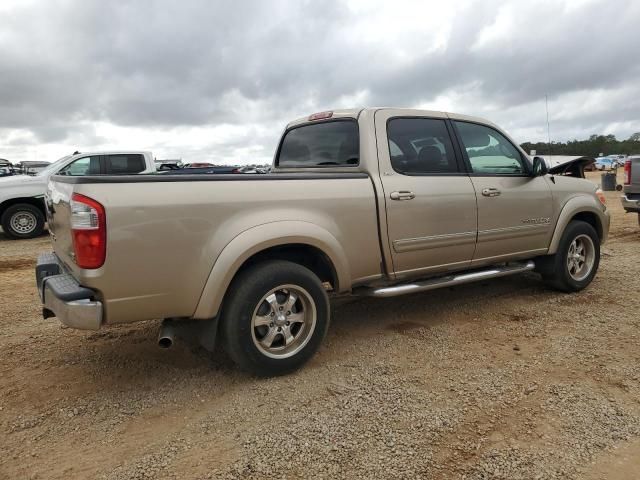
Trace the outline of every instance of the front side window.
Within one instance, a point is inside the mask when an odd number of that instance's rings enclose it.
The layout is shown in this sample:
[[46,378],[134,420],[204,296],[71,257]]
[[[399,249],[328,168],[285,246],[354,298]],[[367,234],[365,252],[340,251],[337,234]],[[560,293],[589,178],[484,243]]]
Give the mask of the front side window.
[[62,169],[60,173],[65,175],[76,176],[91,175],[100,173],[100,156],[91,156],[89,157],[82,157],[72,162]]
[[344,121],[333,121],[307,125],[289,130],[284,136],[276,164],[281,167],[312,167],[335,166],[357,166],[359,162],[359,145],[358,126],[355,121],[348,120]]
[[527,171],[522,155],[516,147],[500,133],[489,127],[477,124],[455,121],[462,142],[469,159],[473,173],[484,174],[524,175]]
[[439,119],[411,118],[394,118],[389,120],[387,130],[392,167],[396,171],[403,174],[442,174],[459,172],[452,143],[444,121]]
[[117,154],[113,155],[107,155],[105,169],[107,174],[133,174],[141,172],[145,169],[145,164],[143,155],[139,154]]

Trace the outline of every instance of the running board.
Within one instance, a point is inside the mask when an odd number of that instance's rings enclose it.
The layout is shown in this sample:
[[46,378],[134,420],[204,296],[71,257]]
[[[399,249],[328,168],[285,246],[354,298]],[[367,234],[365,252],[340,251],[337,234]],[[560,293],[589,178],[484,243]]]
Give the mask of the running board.
[[472,272],[433,278],[422,281],[395,285],[386,287],[376,288],[363,287],[358,289],[354,289],[354,295],[384,298],[425,291],[488,279],[506,276],[532,270],[536,267],[533,261],[529,261],[525,263],[513,264],[484,270],[480,270]]

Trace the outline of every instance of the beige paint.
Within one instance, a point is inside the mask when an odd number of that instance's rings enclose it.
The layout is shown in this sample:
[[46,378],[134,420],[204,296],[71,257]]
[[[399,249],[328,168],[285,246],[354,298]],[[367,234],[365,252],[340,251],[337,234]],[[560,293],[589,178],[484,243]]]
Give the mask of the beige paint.
[[[386,132],[386,120],[394,116],[409,116],[468,119],[498,128],[481,119],[438,112],[401,109],[365,109],[334,112],[334,117],[356,117],[360,126],[360,166],[311,168],[306,172],[364,172],[369,178],[290,180],[198,181],[194,182],[65,184],[53,181],[49,190],[57,212],[51,226],[55,236],[54,249],[81,284],[95,289],[104,306],[105,323],[122,323],[151,318],[176,317],[207,318],[217,315],[230,281],[244,262],[258,252],[277,245],[304,244],[321,249],[331,261],[336,272],[338,293],[350,292],[353,286],[391,283],[398,280],[510,260],[531,258],[555,250],[564,227],[577,212],[593,212],[598,218],[606,237],[609,220],[594,194],[595,187],[587,181],[563,177],[541,178],[470,177],[466,175],[408,177],[391,169]],[[68,200],[74,191],[101,201],[107,212],[107,258],[104,266],[96,270],[80,270],[73,262],[68,220]],[[504,196],[496,198],[479,197],[478,190],[486,186],[500,187]],[[414,200],[394,201],[389,194],[400,189],[415,192]],[[531,225],[522,220],[548,216],[549,224]],[[308,121],[305,117],[289,125],[297,125]],[[275,169],[275,174],[293,170]]]

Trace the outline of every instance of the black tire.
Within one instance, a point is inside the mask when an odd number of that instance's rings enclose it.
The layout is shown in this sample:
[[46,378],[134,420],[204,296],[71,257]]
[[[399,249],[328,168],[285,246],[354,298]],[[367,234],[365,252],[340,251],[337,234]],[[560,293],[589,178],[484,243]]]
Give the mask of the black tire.
[[[315,354],[325,336],[330,322],[330,308],[327,293],[318,277],[310,270],[300,265],[286,261],[274,260],[264,262],[251,267],[240,273],[231,284],[221,314],[221,333],[225,350],[234,362],[243,370],[261,377],[287,374],[301,367]],[[298,299],[289,312],[285,304],[294,297]],[[276,333],[282,330],[287,332],[291,342],[287,347],[284,333]],[[274,320],[270,324],[255,325],[270,317]],[[269,342],[268,337],[274,342],[267,347],[261,341]],[[306,319],[309,314],[309,319],[296,323],[297,319]],[[290,324],[286,319],[297,317]],[[280,289],[283,285],[291,288]]]
[[[546,284],[554,289],[568,293],[580,291],[590,284],[598,270],[600,257],[600,240],[593,226],[583,221],[573,220],[567,226],[560,241],[557,252],[553,255],[537,258],[536,263],[536,270],[541,273]],[[589,243],[585,236],[591,239],[593,260],[593,264],[580,275],[576,272],[572,275],[568,259],[573,240],[585,242],[585,248]],[[588,258],[587,253],[584,258]],[[587,265],[591,262],[587,261]]]
[[[4,212],[0,221],[5,234],[16,239],[24,239],[39,237],[44,232],[45,219],[44,215],[38,207],[31,204],[21,203],[8,207]],[[27,222],[34,222],[33,224],[27,223],[24,227],[18,226],[18,216],[22,216]]]

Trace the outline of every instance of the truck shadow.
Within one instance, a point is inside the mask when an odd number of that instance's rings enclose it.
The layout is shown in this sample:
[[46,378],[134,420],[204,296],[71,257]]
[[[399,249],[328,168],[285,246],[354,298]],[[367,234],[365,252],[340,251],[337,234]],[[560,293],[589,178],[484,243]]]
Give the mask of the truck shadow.
[[416,328],[427,328],[449,321],[470,321],[486,315],[494,316],[497,310],[509,308],[509,301],[517,298],[519,303],[536,302],[544,298],[549,291],[542,283],[539,276],[531,273],[475,283],[384,299],[352,297],[336,301],[333,307],[332,324],[329,335],[339,337],[349,333],[350,337],[377,335],[387,330],[399,333],[407,333]]
[[[482,321],[483,317],[498,317],[500,321],[509,322],[515,300],[519,308],[526,302],[535,303],[557,294],[545,289],[535,274],[527,274],[507,279],[497,279],[481,283],[387,299],[348,298],[337,301],[332,305],[333,318],[325,343],[315,357],[300,371],[284,377],[261,380],[239,371],[219,347],[214,354],[179,341],[169,350],[159,349],[156,342],[160,321],[153,321],[111,328],[88,334],[70,329],[59,330],[51,324],[47,335],[33,341],[43,360],[28,356],[16,361],[16,368],[10,375],[6,401],[16,405],[28,402],[36,409],[45,408],[49,403],[66,399],[72,402],[104,404],[125,404],[135,397],[148,406],[162,403],[216,401],[228,395],[252,395],[255,389],[270,391],[304,388],[322,389],[339,377],[347,364],[358,365],[364,361],[385,362],[386,357],[371,346],[370,338],[374,336],[383,343],[397,342],[397,335],[414,336],[418,343],[401,344],[405,348],[429,349],[429,337],[423,330],[445,325],[456,328],[465,322]],[[32,379],[29,389],[18,388],[19,380],[25,376]],[[221,403],[215,408],[228,408],[227,404]]]
[[[332,304],[332,320],[326,341],[331,343],[331,355],[340,355],[360,340],[372,336],[402,334],[410,335],[413,330],[451,322],[481,321],[483,316],[495,316],[497,312],[509,310],[509,302],[517,297],[519,304],[530,302],[534,303],[552,294],[542,284],[536,274],[525,274],[512,277],[386,299],[351,297],[336,299]],[[149,321],[142,326],[136,325],[112,328],[85,336],[75,346],[80,350],[89,350],[84,352],[75,351],[72,355],[77,358],[87,358],[86,365],[89,375],[98,376],[99,369],[101,381],[110,381],[116,384],[142,382],[148,386],[165,381],[168,375],[187,375],[206,378],[208,382],[224,382],[224,377],[235,380],[254,378],[238,371],[219,345],[213,354],[197,346],[177,341],[171,349],[165,350],[157,347],[156,339],[160,321]],[[320,357],[314,364],[321,364],[325,355],[321,346]]]

